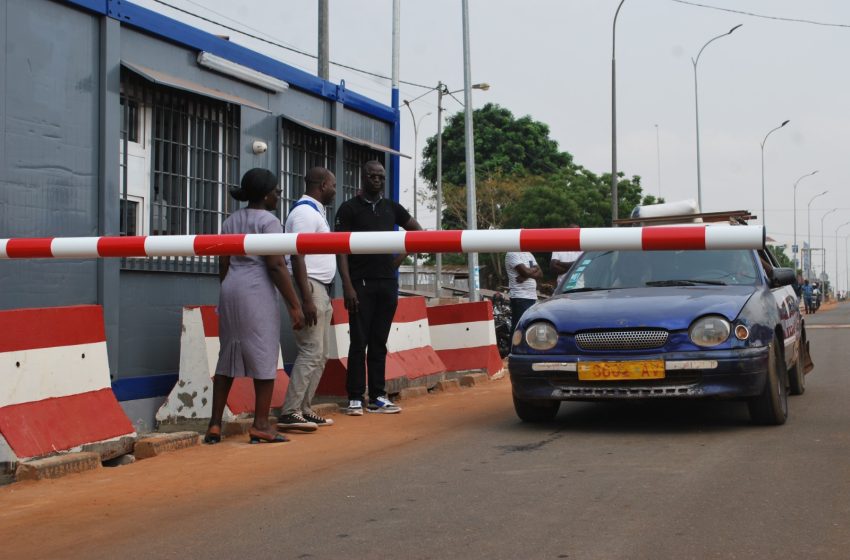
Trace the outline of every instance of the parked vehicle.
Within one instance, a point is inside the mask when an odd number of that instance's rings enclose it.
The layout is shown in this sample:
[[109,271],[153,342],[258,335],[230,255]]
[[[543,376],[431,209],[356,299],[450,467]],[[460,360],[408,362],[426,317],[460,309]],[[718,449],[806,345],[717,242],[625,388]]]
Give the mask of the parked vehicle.
[[496,292],[491,299],[493,307],[494,323],[498,350],[499,350],[500,357],[504,358],[508,356],[511,346],[511,312],[509,299],[500,292]]
[[752,421],[761,424],[784,424],[788,414],[788,394],[803,394],[806,374],[813,366],[809,357],[804,323],[793,286],[796,280],[794,270],[782,268],[768,251],[729,250],[717,251],[595,251],[583,253],[550,298],[528,309],[513,336],[508,364],[516,413],[524,421],[545,421],[555,417],[562,401],[675,398],[731,398],[747,400]]

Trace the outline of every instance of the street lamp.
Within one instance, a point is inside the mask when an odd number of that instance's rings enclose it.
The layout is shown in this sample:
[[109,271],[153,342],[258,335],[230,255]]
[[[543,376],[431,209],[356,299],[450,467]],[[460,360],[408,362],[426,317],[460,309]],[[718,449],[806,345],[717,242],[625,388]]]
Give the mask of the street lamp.
[[727,32],[719,35],[711,39],[703,45],[695,58],[692,58],[694,73],[695,107],[696,123],[696,141],[697,163],[697,170],[698,204],[702,212],[701,185],[700,144],[699,123],[698,95],[697,66],[700,56],[705,48],[714,41],[721,38],[732,34],[737,29],[743,25],[738,24]]
[[806,268],[806,279],[811,280],[812,258],[811,233],[811,219],[810,221],[811,205],[815,199],[828,193],[828,190],[825,191],[813,196],[808,203],[807,210],[807,221],[808,237],[807,241],[809,248],[809,254],[808,265]]
[[825,277],[826,273],[825,258],[826,251],[825,247],[824,230],[824,222],[826,217],[832,213],[838,210],[838,208],[834,208],[824,213],[821,220],[821,229],[822,269],[822,273]]
[[[418,221],[418,215],[417,211],[418,205],[417,196],[417,192],[418,158],[418,131],[422,121],[426,117],[432,114],[430,111],[421,116],[418,123],[416,119],[409,101],[404,99],[404,103],[410,112],[414,130],[414,150],[413,163],[414,167],[413,184],[413,218]],[[417,255],[414,253],[413,274],[413,289],[418,290],[418,262]]]
[[768,132],[761,143],[761,168],[762,190],[762,224],[767,232],[766,224],[765,203],[764,157],[764,147],[768,138],[772,133],[788,124],[791,120],[786,120],[778,126]]
[[833,287],[837,299],[838,281],[839,253],[838,233],[841,228],[847,225],[850,225],[850,221],[840,224],[836,229],[835,237],[836,251],[836,256],[835,254],[836,262],[835,268],[836,272],[835,279]]
[[793,204],[794,208],[793,213],[794,235],[792,249],[794,265],[796,270],[797,262],[797,255],[798,249],[796,231],[797,233],[796,224],[796,193],[797,187],[800,181],[805,178],[813,175],[819,172],[816,170],[812,172],[804,175],[797,179],[794,184],[793,193]]
[[616,48],[616,23],[619,12],[625,0],[621,0],[615,13],[612,28],[612,59],[611,63],[612,81],[611,91],[612,99],[612,160],[611,183],[612,213],[612,226],[616,226],[614,222],[618,219],[618,188],[617,165],[616,111],[616,64],[615,60]]
[[[461,89],[449,91],[448,87],[442,82],[438,82],[437,86],[409,101],[404,101],[408,105],[436,90],[438,94],[437,114],[438,118],[437,129],[436,186],[436,230],[442,230],[442,122],[443,124],[442,115],[443,110],[442,101],[444,95],[451,95],[465,90]],[[435,293],[434,297],[439,298],[441,294],[442,254],[439,251],[435,256],[436,267]],[[470,88],[484,91],[488,91],[491,87],[489,83],[484,82],[473,84]]]

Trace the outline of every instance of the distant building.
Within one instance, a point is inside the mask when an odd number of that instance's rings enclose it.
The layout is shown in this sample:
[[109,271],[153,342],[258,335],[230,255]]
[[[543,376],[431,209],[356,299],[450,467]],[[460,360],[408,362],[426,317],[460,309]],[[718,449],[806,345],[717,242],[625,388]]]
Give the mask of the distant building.
[[[399,116],[391,107],[231,42],[122,0],[0,0],[0,73],[3,77],[0,105],[0,238],[218,233],[223,219],[238,206],[227,191],[251,167],[265,167],[279,174],[284,193],[279,214],[284,221],[288,206],[302,194],[304,173],[310,166],[323,165],[335,171],[339,187],[334,209],[358,191],[362,163],[373,158],[386,163],[390,196],[398,200],[397,159]],[[133,419],[151,417],[178,370],[182,306],[217,303],[218,289],[216,258],[178,257],[121,259],[0,261],[0,309],[91,304],[103,305],[114,388]],[[284,329],[284,361],[294,358],[288,330]]]

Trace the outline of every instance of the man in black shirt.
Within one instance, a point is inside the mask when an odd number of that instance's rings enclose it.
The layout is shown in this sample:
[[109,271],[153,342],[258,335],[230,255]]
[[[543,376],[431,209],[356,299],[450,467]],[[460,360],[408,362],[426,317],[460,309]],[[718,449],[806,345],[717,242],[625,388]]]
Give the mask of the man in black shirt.
[[[348,415],[362,415],[366,376],[368,370],[369,412],[397,413],[402,410],[386,397],[385,386],[386,346],[398,300],[397,269],[406,256],[402,253],[397,255],[346,255],[338,255],[338,269],[342,280],[345,306],[349,314],[350,334],[346,385],[349,398]],[[386,177],[383,165],[378,160],[364,163],[361,193],[341,205],[336,216],[335,231],[361,232],[368,231],[393,231],[396,225],[408,230],[422,230],[420,226],[401,205],[383,196]]]

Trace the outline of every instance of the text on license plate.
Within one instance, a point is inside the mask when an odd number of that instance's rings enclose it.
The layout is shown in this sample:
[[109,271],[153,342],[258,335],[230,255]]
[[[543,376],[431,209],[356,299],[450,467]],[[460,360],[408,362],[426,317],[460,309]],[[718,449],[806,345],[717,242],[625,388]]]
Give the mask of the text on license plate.
[[617,361],[595,362],[579,362],[577,365],[578,379],[582,381],[605,381],[628,380],[661,379],[665,378],[665,364],[663,360],[644,360],[642,361]]

